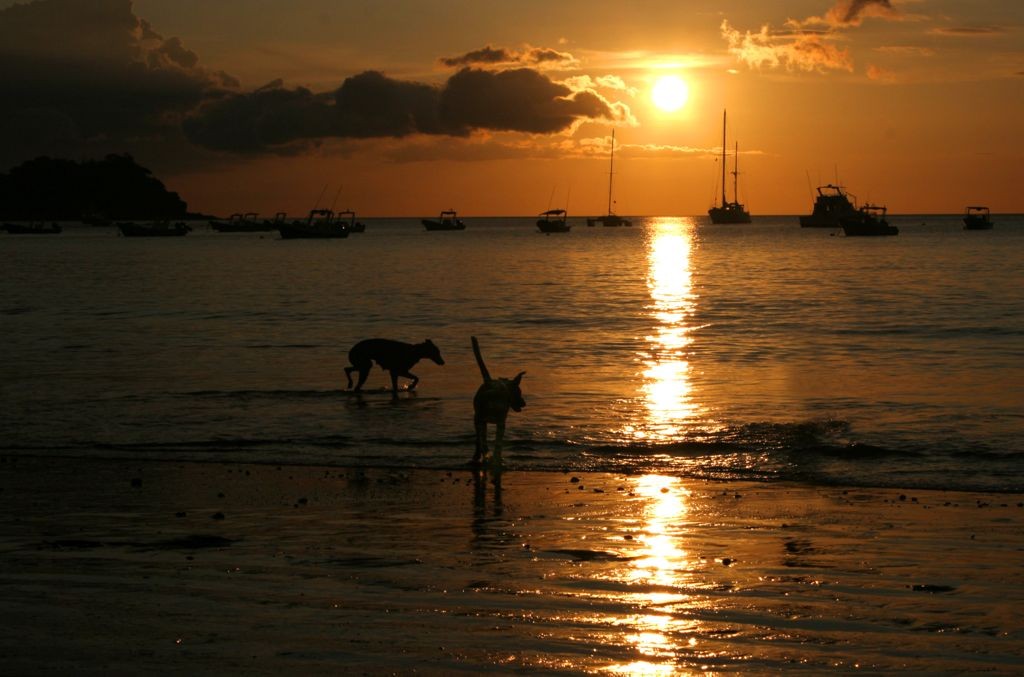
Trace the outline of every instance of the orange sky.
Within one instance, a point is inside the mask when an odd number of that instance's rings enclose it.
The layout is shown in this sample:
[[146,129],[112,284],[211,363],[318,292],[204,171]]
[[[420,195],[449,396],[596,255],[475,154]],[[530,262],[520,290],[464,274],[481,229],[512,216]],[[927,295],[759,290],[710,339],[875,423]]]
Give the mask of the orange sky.
[[[424,215],[452,206],[465,215],[530,214],[567,203],[571,215],[605,212],[608,140],[616,127],[616,212],[635,215],[703,214],[716,196],[722,109],[729,109],[729,145],[740,145],[740,198],[755,215],[808,212],[812,185],[840,179],[858,198],[885,204],[895,213],[961,212],[966,204],[988,204],[994,212],[1024,212],[1024,3],[1014,0],[819,0],[747,2],[651,0],[635,3],[590,1],[292,0],[217,0],[96,0],[107,12],[62,58],[84,60],[78,70],[122,68],[121,60],[138,61],[123,73],[125,93],[145,92],[144,113],[159,124],[108,128],[80,113],[97,102],[119,99],[115,90],[87,99],[90,81],[75,81],[85,98],[47,101],[62,130],[75,129],[74,157],[110,150],[129,151],[188,201],[190,209],[221,214],[240,211],[305,213],[322,191],[363,215]],[[688,102],[677,112],[660,111],[651,101],[651,87],[664,74],[675,74],[689,86]],[[33,137],[18,133],[18,151],[59,153],[55,133]],[[44,8],[28,8],[23,17],[0,11],[0,38],[18,19],[22,35]],[[125,50],[107,50],[131,16],[141,20]],[[70,0],[43,0],[35,5],[59,5]]]

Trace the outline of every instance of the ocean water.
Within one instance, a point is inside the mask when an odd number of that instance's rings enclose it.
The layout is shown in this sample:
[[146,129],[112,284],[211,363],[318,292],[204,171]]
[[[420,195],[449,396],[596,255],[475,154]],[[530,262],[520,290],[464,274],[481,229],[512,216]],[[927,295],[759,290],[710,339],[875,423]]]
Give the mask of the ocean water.
[[[963,232],[958,216],[897,216],[898,238],[846,238],[828,230],[799,228],[795,217],[756,217],[751,225],[711,225],[705,217],[637,218],[632,228],[588,228],[580,217],[570,234],[540,235],[529,218],[470,218],[463,232],[426,232],[416,219],[366,219],[367,232],[336,241],[281,241],[275,233],[221,234],[200,226],[186,238],[118,238],[113,229],[70,224],[57,236],[0,236],[0,408],[0,454],[208,460],[263,463],[458,468],[473,456],[472,395],[481,381],[469,340],[476,335],[492,375],[512,376],[523,370],[527,408],[510,416],[504,455],[508,469],[589,470],[838,485],[1024,492],[1024,217],[996,215],[994,231]],[[391,399],[386,372],[374,368],[363,396],[344,391],[348,347],[370,336],[437,343],[447,365],[418,364],[419,388]]]

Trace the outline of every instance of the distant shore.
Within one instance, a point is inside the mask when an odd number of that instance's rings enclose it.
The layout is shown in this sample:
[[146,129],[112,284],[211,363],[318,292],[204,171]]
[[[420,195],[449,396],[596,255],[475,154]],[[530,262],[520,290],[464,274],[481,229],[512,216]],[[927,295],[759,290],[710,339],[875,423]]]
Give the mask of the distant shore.
[[568,673],[608,670],[613,674],[665,669],[770,673],[798,663],[803,669],[1012,673],[1024,658],[1024,631],[1019,620],[1024,584],[1018,556],[1024,544],[1024,510],[1020,495],[807,487],[796,485],[701,482],[661,476],[628,477],[604,473],[506,472],[499,485],[469,472],[7,457],[1,459],[0,502],[9,517],[0,528],[0,571],[5,589],[0,610],[8,621],[0,643],[6,670],[12,673],[295,673],[312,674],[539,670]]

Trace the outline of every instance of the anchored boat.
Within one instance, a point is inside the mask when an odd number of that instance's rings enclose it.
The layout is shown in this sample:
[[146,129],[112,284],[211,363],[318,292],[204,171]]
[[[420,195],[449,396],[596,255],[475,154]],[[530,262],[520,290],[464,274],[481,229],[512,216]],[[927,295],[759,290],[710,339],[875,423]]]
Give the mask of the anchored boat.
[[840,218],[840,223],[846,236],[887,236],[898,235],[899,231],[897,227],[890,225],[886,219],[887,207],[869,204],[865,204],[854,215]]
[[722,191],[721,204],[710,208],[707,212],[713,224],[743,224],[751,222],[751,217],[742,204],[738,202],[738,142],[735,147],[734,168],[732,174],[734,178],[734,198],[732,202],[727,201],[725,181],[726,165],[726,111],[723,109],[723,130],[722,153],[722,175],[721,179]]
[[464,230],[466,226],[464,222],[457,218],[457,214],[455,210],[445,210],[440,213],[439,218],[435,220],[429,219],[421,219],[421,222],[428,231],[445,231]]
[[335,239],[346,238],[350,235],[347,224],[337,219],[333,211],[326,209],[315,209],[310,211],[306,221],[282,222],[277,226],[282,239]]
[[536,223],[541,233],[562,233],[571,231],[571,226],[567,222],[567,212],[563,209],[552,209],[544,212],[540,215],[542,218],[538,219]]
[[615,129],[612,130],[610,161],[608,193],[608,206],[606,215],[598,217],[592,217],[587,219],[587,224],[590,228],[599,224],[608,227],[632,226],[632,222],[628,219],[614,214],[612,210],[613,198],[613,188],[615,136]]
[[828,184],[817,187],[817,195],[813,208],[812,214],[799,216],[800,227],[837,228],[841,226],[840,219],[844,217],[853,219],[857,213],[857,208],[850,198],[857,199],[852,194],[848,193],[839,185]]
[[992,229],[994,224],[991,220],[989,208],[984,206],[967,206],[963,221],[965,230],[985,230]]
[[210,227],[219,232],[249,232],[268,231],[276,229],[277,225],[273,222],[265,219],[260,221],[257,213],[236,213],[231,215],[227,221],[221,220],[209,220]]

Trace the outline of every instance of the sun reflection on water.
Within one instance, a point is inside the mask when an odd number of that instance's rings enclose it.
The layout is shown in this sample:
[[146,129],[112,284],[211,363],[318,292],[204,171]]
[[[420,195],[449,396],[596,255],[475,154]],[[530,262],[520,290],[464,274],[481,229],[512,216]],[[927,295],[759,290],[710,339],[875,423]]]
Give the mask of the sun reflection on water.
[[690,258],[695,226],[693,219],[673,219],[658,220],[650,224],[648,284],[651,297],[650,314],[657,323],[653,334],[647,337],[647,350],[640,355],[645,367],[642,391],[647,411],[647,421],[643,427],[634,431],[636,437],[657,441],[675,440],[684,431],[686,423],[696,418],[702,409],[693,399],[688,351],[693,339],[693,320],[697,297],[693,287]]
[[[617,674],[675,674],[675,664],[684,648],[691,650],[695,643],[693,636],[698,629],[695,621],[661,609],[677,607],[688,602],[688,595],[681,592],[693,566],[690,554],[681,547],[680,537],[685,528],[687,518],[689,493],[677,478],[655,475],[647,475],[633,479],[633,493],[643,501],[640,529],[642,533],[638,547],[623,574],[624,579],[640,591],[629,596],[639,612],[628,619],[634,630],[623,637],[642,658],[629,663],[608,666],[607,671]],[[678,644],[686,635],[690,635],[683,645]]]

